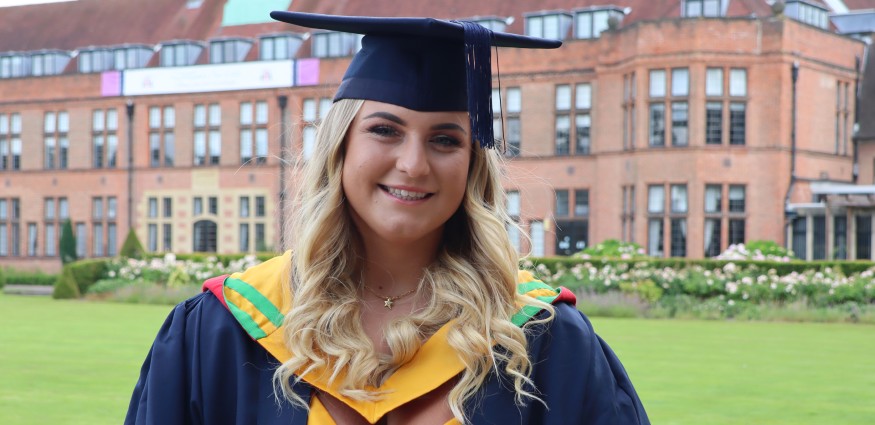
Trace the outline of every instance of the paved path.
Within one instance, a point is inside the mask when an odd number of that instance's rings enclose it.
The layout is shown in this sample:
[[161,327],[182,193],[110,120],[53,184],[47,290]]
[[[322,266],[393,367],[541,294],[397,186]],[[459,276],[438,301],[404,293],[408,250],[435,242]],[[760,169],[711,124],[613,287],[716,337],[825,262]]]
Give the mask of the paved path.
[[53,293],[53,286],[29,285],[17,285],[11,284],[3,287],[3,293],[9,295],[26,295],[49,296]]

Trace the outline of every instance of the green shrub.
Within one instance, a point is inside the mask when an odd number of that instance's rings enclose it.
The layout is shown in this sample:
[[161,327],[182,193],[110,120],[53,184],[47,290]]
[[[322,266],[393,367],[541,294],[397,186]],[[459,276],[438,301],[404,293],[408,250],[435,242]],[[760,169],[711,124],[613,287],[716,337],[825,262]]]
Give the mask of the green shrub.
[[144,249],[137,236],[135,231],[132,228],[128,233],[119,253],[120,257],[132,258],[139,259],[143,257],[144,253]]
[[109,259],[88,259],[75,262],[65,265],[60,276],[56,282],[53,297],[57,299],[64,298],[78,298],[87,292],[88,288],[104,276]]
[[[177,261],[191,261],[201,263],[209,261],[215,261],[225,266],[236,260],[239,260],[250,254],[239,253],[235,254],[198,253],[173,253],[174,256]],[[264,262],[281,254],[280,253],[266,252],[259,252],[254,255],[260,262]],[[163,258],[168,254],[160,253],[146,253],[143,259]]]
[[615,239],[609,239],[586,248],[580,253],[587,255],[597,257],[628,258],[646,258],[643,248],[638,244],[630,242],[625,242]]
[[795,258],[792,252],[775,242],[768,240],[756,240],[754,241],[746,242],[745,245],[746,249],[750,252],[754,252],[758,251],[765,256],[784,257]]
[[[5,284],[43,286],[49,286],[54,285],[58,277],[56,274],[48,274],[38,270],[36,271],[27,271],[8,268],[0,272],[3,276],[1,279]],[[0,287],[4,286],[0,283]]]
[[68,218],[63,225],[62,232],[59,244],[59,251],[61,260],[63,265],[76,261],[78,258],[76,252],[76,238],[74,235],[71,222]]

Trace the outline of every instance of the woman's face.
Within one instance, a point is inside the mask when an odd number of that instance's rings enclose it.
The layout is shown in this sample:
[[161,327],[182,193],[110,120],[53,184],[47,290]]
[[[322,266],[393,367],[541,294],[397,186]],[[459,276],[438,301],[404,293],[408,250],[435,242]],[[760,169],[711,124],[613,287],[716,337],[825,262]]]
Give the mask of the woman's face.
[[366,100],[351,124],[347,133],[345,158],[342,173],[342,186],[355,225],[366,242],[373,240],[402,244],[425,241],[438,242],[444,225],[460,206],[465,192],[472,147],[467,112],[418,112],[394,105]]

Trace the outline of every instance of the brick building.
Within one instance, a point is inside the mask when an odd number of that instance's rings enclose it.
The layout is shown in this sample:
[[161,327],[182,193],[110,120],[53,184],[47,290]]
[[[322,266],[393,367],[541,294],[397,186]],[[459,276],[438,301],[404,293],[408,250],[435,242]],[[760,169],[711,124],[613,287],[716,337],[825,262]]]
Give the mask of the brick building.
[[300,29],[267,20],[268,9],[355,15],[418,16],[476,20],[491,28],[566,40],[556,51],[498,50],[500,85],[494,83],[496,130],[507,144],[509,207],[528,237],[511,231],[522,252],[562,256],[609,237],[641,243],[652,255],[702,257],[719,253],[732,243],[765,238],[805,249],[806,258],[873,255],[856,245],[875,241],[852,235],[847,222],[872,221],[872,207],[828,208],[825,197],[848,185],[874,184],[871,120],[858,127],[858,117],[874,112],[871,44],[873,1],[788,1],[783,10],[763,0],[545,0],[537,3],[489,1],[395,2],[332,2],[273,0],[256,7],[241,0],[157,0],[137,5],[121,0],[82,0],[0,9],[0,266],[58,269],[57,241],[63,221],[72,220],[81,257],[115,255],[130,227],[150,251],[248,252],[281,247],[283,205],[279,193],[294,186],[295,161],[305,160],[313,148],[315,129],[360,39],[356,35]]

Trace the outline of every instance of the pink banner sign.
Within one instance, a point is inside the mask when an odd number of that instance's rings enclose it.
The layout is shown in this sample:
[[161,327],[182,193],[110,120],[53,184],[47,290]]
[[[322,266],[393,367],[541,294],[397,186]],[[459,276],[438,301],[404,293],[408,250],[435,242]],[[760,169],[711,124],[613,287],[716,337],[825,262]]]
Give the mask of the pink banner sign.
[[296,61],[296,74],[297,78],[296,85],[301,86],[315,85],[319,84],[319,58],[307,58],[305,59],[300,59]]
[[101,73],[101,96],[107,97],[112,96],[120,96],[122,93],[122,75],[120,71],[109,71]]

